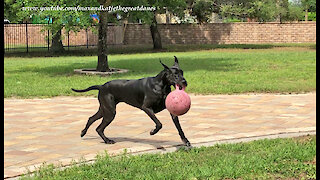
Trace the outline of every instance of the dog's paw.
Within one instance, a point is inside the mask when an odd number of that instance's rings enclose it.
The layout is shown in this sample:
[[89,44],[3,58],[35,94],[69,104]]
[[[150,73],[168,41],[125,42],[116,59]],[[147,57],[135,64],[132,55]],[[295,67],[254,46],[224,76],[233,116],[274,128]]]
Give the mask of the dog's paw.
[[116,142],[112,140],[108,139],[110,140],[105,141],[106,144],[115,144]]
[[192,147],[190,142],[186,139],[182,139],[182,140],[186,147]]
[[153,129],[152,131],[151,129],[150,134],[150,135],[154,135],[155,134]]
[[153,135],[157,133],[160,129],[155,129],[150,131],[150,135]]
[[88,131],[82,130],[81,133],[81,137],[83,137],[86,133]]
[[156,126],[156,128],[150,131],[150,135],[153,135],[157,133],[162,127],[162,125],[158,126]]
[[185,144],[187,148],[188,147],[191,148],[192,146],[190,142],[186,142]]

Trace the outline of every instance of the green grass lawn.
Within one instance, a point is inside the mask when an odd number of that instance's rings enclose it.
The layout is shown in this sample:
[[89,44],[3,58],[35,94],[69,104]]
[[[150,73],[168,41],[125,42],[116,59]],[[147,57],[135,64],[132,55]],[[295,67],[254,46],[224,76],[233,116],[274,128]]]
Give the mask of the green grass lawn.
[[198,94],[223,94],[246,93],[252,92],[259,93],[300,93],[314,91],[316,90],[316,50],[304,47],[277,47],[279,48],[261,49],[222,49],[184,52],[167,52],[151,53],[129,54],[123,55],[121,54],[109,55],[109,63],[110,67],[129,69],[130,73],[114,75],[107,77],[78,75],[73,72],[74,69],[83,68],[96,68],[97,56],[77,56],[55,57],[35,57],[31,58],[15,57],[5,57],[4,62],[4,97],[30,98],[35,97],[69,96],[82,95],[96,95],[97,91],[93,91],[86,93],[74,93],[69,88],[86,88],[92,85],[101,84],[114,79],[133,79],[156,75],[163,68],[159,62],[160,58],[166,65],[172,65],[174,60],[174,55],[179,58],[181,67],[184,71],[184,76],[188,82],[187,92]]
[[[276,47],[303,47],[312,49],[316,49],[316,43],[276,43],[272,44],[183,44],[167,45],[163,45],[163,50],[153,50],[153,45],[124,45],[108,46],[108,54],[128,54],[143,53],[166,52],[182,52],[202,50],[225,49],[268,49]],[[29,48],[29,52],[26,54],[26,47],[16,47],[16,49],[12,49],[6,50],[5,57],[46,57],[51,56],[49,57],[66,56],[96,56],[97,52],[97,46],[89,46],[89,49],[85,46],[69,47],[71,48],[65,47],[65,51],[61,54],[53,54],[49,52],[45,45],[40,48],[36,48],[36,46],[31,46],[34,48]]]
[[176,152],[164,154],[147,154],[134,156],[125,154],[115,157],[110,157],[107,155],[99,155],[96,162],[92,164],[75,165],[69,168],[62,170],[54,170],[54,165],[45,165],[31,178],[27,175],[21,179],[97,179],[177,179],[274,179],[316,179],[316,135],[293,138],[253,141],[248,143],[226,144],[220,144],[210,147],[193,148],[190,151],[180,150]]

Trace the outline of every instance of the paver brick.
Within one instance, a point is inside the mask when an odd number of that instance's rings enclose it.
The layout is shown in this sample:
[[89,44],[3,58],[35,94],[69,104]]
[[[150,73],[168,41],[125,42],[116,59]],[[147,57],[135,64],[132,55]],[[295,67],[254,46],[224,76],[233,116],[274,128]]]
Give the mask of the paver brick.
[[[33,170],[42,165],[43,162],[65,165],[70,164],[71,160],[79,161],[82,157],[88,160],[94,160],[97,154],[107,152],[112,155],[121,154],[125,148],[130,152],[141,152],[154,149],[162,149],[183,144],[167,110],[161,112],[156,115],[162,123],[163,127],[156,135],[150,136],[149,132],[156,126],[144,112],[123,103],[118,105],[116,118],[105,130],[106,136],[116,141],[116,144],[105,144],[94,129],[100,124],[100,120],[91,125],[85,137],[81,138],[80,133],[84,127],[89,117],[96,113],[99,105],[97,99],[93,97],[58,97],[43,99],[4,99],[4,177],[10,177],[27,172],[26,169]],[[191,95],[192,106],[188,113],[180,117],[180,122],[186,136],[192,144],[197,144],[229,139],[295,132],[316,131],[316,93],[303,94],[286,95],[270,94],[224,95],[211,95],[207,96]]]

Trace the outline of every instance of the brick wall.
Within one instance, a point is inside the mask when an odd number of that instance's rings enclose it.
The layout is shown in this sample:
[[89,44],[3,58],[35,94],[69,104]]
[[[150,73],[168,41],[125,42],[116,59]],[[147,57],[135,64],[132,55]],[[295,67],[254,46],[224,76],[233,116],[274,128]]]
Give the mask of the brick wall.
[[[33,46],[41,46],[46,47],[48,42],[47,38],[48,36],[48,31],[43,27],[47,25],[35,24],[28,24],[26,29],[26,24],[4,24],[4,36],[5,48],[10,48],[24,46],[26,45],[27,38],[26,37],[26,30],[28,35],[28,45],[32,47]],[[88,40],[88,45],[97,45],[98,40],[98,36],[97,31],[93,32],[92,30],[81,30],[78,32],[70,32],[68,36],[64,29],[62,31],[62,41],[65,47],[68,45],[68,37],[69,39],[69,45],[72,46],[80,45],[85,46]],[[121,26],[109,25],[108,32],[108,44],[122,44],[123,38],[123,27]],[[51,31],[49,32],[50,40],[52,37]]]
[[[25,45],[27,40],[26,35],[26,25],[24,24],[5,24],[4,29],[4,38],[5,44],[16,45]],[[28,44],[37,44],[37,45],[41,44],[45,44],[47,43],[46,39],[47,35],[47,31],[43,31],[42,28],[43,25],[29,25],[29,23],[27,28],[28,36]]]
[[[69,37],[69,44],[70,46],[81,45],[86,45],[87,43],[87,35],[88,37],[88,45],[97,45],[98,41],[98,32],[97,30],[93,32],[92,30],[88,30],[87,33],[85,30],[81,30],[78,32],[70,32]],[[109,25],[108,28],[108,32],[107,43],[110,45],[118,44],[122,44],[123,38],[123,27],[121,26]],[[63,32],[62,32],[64,35],[63,39],[63,43],[66,47],[68,44],[68,39],[67,34]]]
[[[222,23],[217,23],[200,25],[192,24],[191,25],[185,24],[162,24],[158,25],[163,44],[248,44],[271,43],[299,43],[316,42],[316,22],[301,22],[299,23]],[[151,34],[148,26],[146,25],[128,24],[125,31],[124,44],[152,44]]]
[[[301,43],[316,42],[316,22],[301,22],[299,23],[217,23],[200,25],[194,24],[159,24],[158,26],[163,44],[248,44],[271,43]],[[149,26],[140,24],[129,24],[125,26],[120,26],[110,25],[108,31],[108,44],[126,44],[130,45],[143,44],[152,44],[152,40]],[[9,46],[6,44],[22,45],[26,45],[26,40],[25,25],[5,24],[4,35],[5,47]],[[90,29],[87,34],[84,29],[77,33],[71,32],[69,36],[69,45],[87,45],[87,36],[88,34],[88,45],[96,45],[98,41],[97,33],[93,33]],[[41,30],[42,25],[34,25],[30,24],[28,27],[28,40],[29,46],[36,45],[41,45],[46,46],[47,42],[46,37],[49,32]],[[63,31],[63,43],[66,47],[68,45],[67,36]]]

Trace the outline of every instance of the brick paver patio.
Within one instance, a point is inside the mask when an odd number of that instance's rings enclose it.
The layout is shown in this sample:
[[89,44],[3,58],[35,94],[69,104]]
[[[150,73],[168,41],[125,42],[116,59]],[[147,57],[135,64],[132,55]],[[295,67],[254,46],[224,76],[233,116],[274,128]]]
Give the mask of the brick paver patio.
[[[118,105],[116,118],[105,130],[105,135],[118,143],[111,145],[104,144],[94,129],[99,125],[100,120],[93,124],[85,137],[81,138],[80,133],[87,121],[88,117],[92,115],[97,111],[98,105],[97,99],[93,97],[58,97],[47,99],[4,99],[4,178],[16,176],[25,172],[27,168],[31,170],[45,162],[66,165],[73,159],[78,161],[82,156],[87,160],[94,160],[96,153],[103,153],[106,149],[109,154],[117,154],[126,149],[130,152],[141,152],[156,149],[164,149],[181,144],[181,140],[168,112],[165,110],[157,114],[158,119],[162,122],[163,128],[154,136],[149,135],[150,130],[155,126],[152,120],[142,111],[122,103]],[[282,133],[316,131],[316,93],[308,93],[308,94],[288,95],[261,94],[253,95],[231,95],[191,96],[192,106],[188,113],[180,117],[180,122],[186,136],[193,145],[227,139],[258,136]]]

